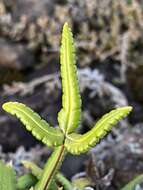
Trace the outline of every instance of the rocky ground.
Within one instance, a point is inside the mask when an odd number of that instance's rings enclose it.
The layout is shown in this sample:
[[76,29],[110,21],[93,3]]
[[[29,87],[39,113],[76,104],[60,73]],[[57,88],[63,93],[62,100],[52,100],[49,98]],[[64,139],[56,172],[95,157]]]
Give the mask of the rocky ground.
[[[80,88],[82,96],[83,106],[82,123],[81,132],[87,131],[94,123],[98,119],[105,113],[118,106],[132,105],[134,109],[128,119],[121,122],[118,127],[113,129],[112,133],[107,136],[99,145],[91,150],[89,154],[78,157],[69,156],[62,169],[66,176],[70,178],[78,174],[88,177],[92,186],[99,189],[104,189],[117,190],[138,174],[142,173],[143,169],[143,144],[142,140],[143,116],[142,106],[143,100],[143,58],[142,54],[143,44],[143,22],[142,1],[136,0],[131,1],[97,0],[45,0],[41,1],[35,0],[0,0],[0,107],[5,102],[9,100],[23,102],[31,107],[56,127],[57,123],[56,117],[61,105],[61,86],[59,72],[59,52],[61,29],[64,22],[68,21],[72,28],[75,39],[77,50],[77,60]],[[20,160],[24,158],[33,160],[33,152],[37,155],[34,161],[42,163],[41,158],[46,158],[50,152],[46,149],[28,133],[15,118],[9,116],[0,109],[0,142],[2,149],[0,157],[7,161],[12,160],[17,171],[21,173]],[[69,165],[74,161],[75,165],[71,171]]]

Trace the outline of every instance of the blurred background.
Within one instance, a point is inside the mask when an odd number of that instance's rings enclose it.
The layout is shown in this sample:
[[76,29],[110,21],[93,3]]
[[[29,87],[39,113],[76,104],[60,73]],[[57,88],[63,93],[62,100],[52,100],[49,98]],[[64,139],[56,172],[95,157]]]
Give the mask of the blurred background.
[[[88,131],[101,116],[112,109],[119,106],[132,105],[134,109],[127,119],[123,121],[97,146],[91,150],[89,154],[78,157],[69,156],[62,169],[66,176],[70,178],[75,175],[87,176],[92,186],[95,186],[95,181],[100,183],[99,188],[104,189],[116,190],[121,187],[138,174],[143,173],[143,139],[142,135],[143,129],[143,0],[137,0],[50,0],[0,0],[0,106],[7,101],[18,101],[26,104],[36,111],[53,125],[57,126],[57,114],[61,107],[61,87],[59,53],[62,25],[66,20],[72,28],[77,52],[77,63],[79,80],[82,97],[82,120],[80,128],[81,133]],[[31,134],[27,132],[19,121],[15,118],[8,115],[0,108],[0,158],[7,160],[12,159],[17,170],[20,168],[20,160],[24,158],[35,160],[43,162],[47,157],[49,150],[44,148]]]

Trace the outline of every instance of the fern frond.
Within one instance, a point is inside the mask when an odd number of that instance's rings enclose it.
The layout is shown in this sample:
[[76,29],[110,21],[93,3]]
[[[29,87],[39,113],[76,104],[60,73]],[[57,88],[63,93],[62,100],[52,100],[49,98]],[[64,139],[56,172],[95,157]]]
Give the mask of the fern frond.
[[79,154],[87,151],[90,147],[94,146],[110,131],[113,126],[117,124],[118,121],[124,118],[131,112],[132,108],[133,107],[121,107],[123,108],[118,108],[104,115],[96,124],[90,131],[82,135],[73,133],[73,134],[68,135],[65,144],[65,146],[70,153],[75,154]]
[[69,133],[73,132],[73,131],[78,125],[80,120],[81,112],[81,99],[79,91],[77,73],[75,62],[75,50],[72,33],[67,23],[65,23],[63,29],[62,36],[62,40],[60,54],[61,71],[62,83],[63,96],[62,97],[62,108],[58,115],[58,119],[59,125],[63,132],[68,134]]
[[6,166],[1,160],[0,162],[0,190],[16,190],[16,174],[12,167],[10,166]]
[[63,135],[59,129],[57,129],[50,127],[48,123],[44,120],[36,113],[33,110],[21,103],[15,102],[9,102],[4,104],[3,105],[3,109],[8,112],[12,114],[17,116],[25,126],[27,130],[31,131],[31,132],[37,139],[42,141],[44,143],[49,146],[58,146],[62,144],[63,142]]

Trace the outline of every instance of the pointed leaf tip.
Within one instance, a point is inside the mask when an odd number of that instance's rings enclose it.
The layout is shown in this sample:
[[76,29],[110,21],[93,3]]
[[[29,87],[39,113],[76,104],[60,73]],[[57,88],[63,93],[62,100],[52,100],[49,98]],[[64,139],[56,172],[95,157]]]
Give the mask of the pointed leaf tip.
[[68,29],[69,27],[69,26],[68,22],[65,22],[63,26],[63,29]]
[[125,107],[116,108],[118,109],[130,112],[134,109],[133,108],[132,106],[123,106]]

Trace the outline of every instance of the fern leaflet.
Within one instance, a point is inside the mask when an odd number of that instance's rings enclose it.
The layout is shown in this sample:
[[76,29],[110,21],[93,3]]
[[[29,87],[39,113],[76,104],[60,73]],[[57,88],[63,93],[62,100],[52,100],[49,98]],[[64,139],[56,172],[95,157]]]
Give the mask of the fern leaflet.
[[70,153],[75,154],[79,154],[87,151],[90,147],[94,146],[110,131],[113,126],[117,124],[117,122],[128,115],[132,109],[132,107],[131,107],[127,106],[129,107],[124,107],[115,109],[108,113],[103,116],[90,131],[82,135],[73,133],[67,136],[67,139],[65,143],[65,146]]
[[34,136],[39,140],[40,140],[44,143],[49,146],[58,146],[62,144],[63,142],[63,135],[59,129],[54,128],[50,127],[48,123],[44,120],[36,113],[33,110],[21,103],[15,102],[10,102],[3,104],[3,109],[8,112],[12,114],[17,116],[25,126],[27,130],[31,131],[33,135]]
[[59,125],[63,132],[66,133],[71,133],[78,126],[80,118],[81,112],[81,96],[80,98],[78,83],[77,74],[75,62],[75,49],[72,34],[70,28],[69,28],[67,23],[65,23],[63,29],[62,38],[62,42],[60,54],[61,71],[62,83],[63,96],[62,97],[63,108],[61,110],[58,115],[58,119]]

